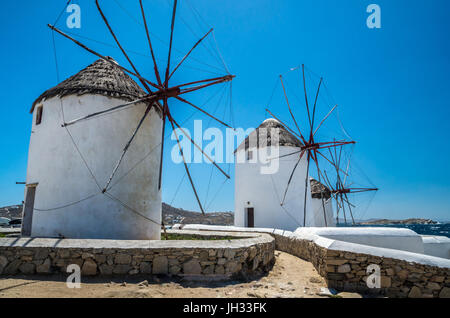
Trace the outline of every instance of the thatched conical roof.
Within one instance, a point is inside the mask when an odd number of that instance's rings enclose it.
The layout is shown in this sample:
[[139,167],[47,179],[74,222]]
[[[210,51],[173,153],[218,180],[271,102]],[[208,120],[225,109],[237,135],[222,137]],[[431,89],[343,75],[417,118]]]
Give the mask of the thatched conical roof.
[[110,57],[107,58],[115,63],[110,63],[102,59],[98,60],[84,69],[54,87],[49,89],[39,96],[33,104],[30,112],[32,113],[36,104],[44,100],[57,96],[62,97],[70,95],[75,95],[94,94],[118,98],[128,101],[132,101],[137,99],[146,95],[143,89],[128,75],[124,71],[118,67],[118,63]]
[[[291,133],[277,120],[273,118],[267,119],[246,138],[239,146],[236,151],[247,149],[255,147],[274,146],[281,146],[302,147],[302,143]],[[272,136],[272,128],[279,129],[279,136],[278,140]],[[267,143],[260,138],[265,138],[267,135]],[[250,139],[254,144],[256,141],[256,145],[250,145]],[[266,129],[266,132],[262,133],[262,129]]]
[[324,199],[328,199],[331,198],[331,193],[330,189],[315,179],[314,178],[310,178],[311,192],[312,198],[320,199],[322,198],[322,194]]

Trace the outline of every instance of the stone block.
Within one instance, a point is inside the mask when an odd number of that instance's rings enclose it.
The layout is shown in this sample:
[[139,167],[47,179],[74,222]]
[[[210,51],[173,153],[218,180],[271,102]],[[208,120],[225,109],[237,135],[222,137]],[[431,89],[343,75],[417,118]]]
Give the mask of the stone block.
[[397,272],[397,276],[402,280],[406,280],[407,279],[409,274],[407,270],[401,270]]
[[213,274],[215,269],[214,265],[208,265],[210,266],[206,266],[203,270],[203,274],[208,275],[209,275]]
[[140,272],[143,274],[151,274],[152,272],[152,264],[149,262],[141,262],[140,265]]
[[434,290],[440,290],[441,288],[441,287],[438,283],[434,282],[429,282],[426,287],[427,289]]
[[115,265],[113,270],[113,274],[120,275],[124,275],[128,273],[131,269],[131,266],[123,264],[121,265]]
[[21,265],[21,261],[19,260],[14,260],[11,262],[4,268],[3,273],[4,274],[9,275],[13,275],[17,273],[20,265]]
[[153,261],[153,274],[167,274],[168,272],[168,260],[166,256],[156,256]]
[[120,253],[122,254],[117,254],[114,259],[114,263],[120,265],[127,265],[131,263],[131,255]]
[[202,272],[200,264],[197,260],[193,259],[191,259],[191,260],[183,264],[183,272],[184,274],[193,275],[198,275]]
[[224,266],[218,265],[220,266],[215,266],[215,274],[220,275],[221,275],[225,274],[225,270]]
[[99,266],[99,268],[100,274],[105,276],[109,276],[113,274],[113,269],[115,268],[111,265],[103,264]]
[[440,283],[444,282],[445,278],[444,276],[435,276],[430,280],[434,282]]
[[4,269],[7,265],[8,264],[8,260],[5,256],[1,255],[0,256],[0,273],[1,275]]
[[327,265],[338,265],[336,266],[342,265],[348,263],[348,261],[344,259],[327,259],[326,262]]
[[81,271],[81,274],[87,276],[93,276],[97,274],[97,264],[91,259],[86,259],[83,264]]
[[408,295],[408,298],[420,298],[422,297],[422,293],[420,289],[416,286],[413,286],[410,291]]
[[169,273],[172,275],[178,275],[181,271],[181,267],[177,265],[173,265],[175,266],[171,266],[169,269]]
[[392,284],[391,279],[390,277],[385,276],[381,276],[381,288],[387,288],[391,287]]
[[348,264],[345,264],[338,266],[337,271],[339,273],[347,273],[351,272],[351,266]]
[[94,259],[95,256],[91,253],[85,253],[87,252],[83,253],[82,254],[81,256],[83,260],[90,258]]
[[439,298],[450,298],[450,288],[448,287],[444,287],[439,294]]
[[228,259],[230,259],[234,258],[234,257],[236,253],[236,251],[232,249],[226,249],[224,252],[223,256]]
[[38,260],[44,260],[49,256],[49,252],[48,250],[44,248],[41,248],[37,250],[34,256],[35,259]]
[[36,268],[35,264],[31,263],[24,263],[19,266],[19,270],[21,273],[31,275],[35,273],[35,268]]
[[36,268],[36,272],[39,274],[47,274],[51,273],[51,262],[50,258],[47,258],[42,264],[37,266]]

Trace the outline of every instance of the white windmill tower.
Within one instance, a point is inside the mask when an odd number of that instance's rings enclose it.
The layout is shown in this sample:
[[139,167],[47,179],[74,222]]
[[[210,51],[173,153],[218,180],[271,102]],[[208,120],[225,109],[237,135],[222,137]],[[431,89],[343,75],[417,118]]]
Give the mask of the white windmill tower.
[[[315,217],[315,227],[335,227],[336,225],[333,208],[332,199],[332,194],[331,190],[322,183],[313,178],[310,178],[311,192],[311,208],[312,212]],[[326,218],[325,222],[324,214]],[[323,212],[325,208],[325,213]]]
[[[64,121],[83,117],[89,114],[100,112],[146,96],[145,92],[115,64],[100,59],[78,73],[45,92],[35,101],[31,110],[33,117],[32,131],[30,141],[27,174],[27,189],[24,213],[23,234],[35,237],[103,238],[120,239],[159,239],[161,216],[161,192],[158,186],[160,159],[160,144],[162,128],[162,119],[158,107],[152,107],[135,138],[117,172],[118,177],[122,176],[123,180],[115,185],[115,178],[103,196],[103,185],[107,182],[115,165],[135,126],[147,108],[147,102],[134,103],[132,107],[122,108],[105,116],[97,116],[67,128],[67,134],[61,126]],[[130,209],[140,211],[141,215],[130,213]],[[143,157],[147,158],[138,166],[132,169]]]
[[[176,138],[186,172],[201,211],[204,212],[180,143],[179,135],[184,135],[229,180],[229,175],[194,142],[178,123],[172,111],[171,102],[177,100],[184,107],[194,109],[223,125],[230,126],[188,100],[191,93],[224,83],[230,83],[235,76],[230,74],[222,58],[225,75],[211,78],[173,84],[172,76],[181,68],[194,50],[214,32],[212,28],[193,45],[174,67],[171,63],[178,0],[173,0],[167,61],[164,73],[160,73],[147,22],[143,0],[138,1],[153,65],[154,81],[142,76],[122,45],[102,9],[99,0],[94,2],[106,27],[132,69],[127,69],[110,58],[95,51],[56,27],[61,15],[49,29],[101,59],[92,65],[41,95],[33,106],[33,129],[30,144],[26,194],[23,218],[22,235],[27,236],[86,238],[139,239],[159,239],[161,227],[161,194],[164,139],[167,123]],[[145,90],[141,89],[129,75],[137,79]]]
[[[299,162],[297,157],[289,154],[298,152],[303,145],[286,129],[275,119],[271,118],[265,120],[257,129],[253,131],[237,149],[235,154],[236,158],[235,171],[235,226],[244,227],[259,227],[283,229],[292,231],[303,225],[303,213],[305,201],[309,211],[311,200],[304,200],[307,163],[305,155]],[[289,178],[291,179],[289,191],[284,199],[284,204],[280,204],[283,199],[283,192],[286,187],[286,183]],[[306,226],[315,226],[313,214],[309,214]],[[307,197],[311,199],[310,186],[307,190]],[[272,152],[277,146],[279,153]],[[290,173],[294,170],[294,175]]]

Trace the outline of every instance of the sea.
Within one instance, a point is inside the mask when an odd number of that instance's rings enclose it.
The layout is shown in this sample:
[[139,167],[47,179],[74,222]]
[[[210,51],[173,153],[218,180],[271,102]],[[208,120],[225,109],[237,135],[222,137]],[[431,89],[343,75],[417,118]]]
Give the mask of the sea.
[[[391,224],[385,225],[366,225],[358,224],[353,226],[362,227],[381,227],[402,228],[406,228],[410,229],[419,234],[424,235],[430,235],[445,236],[450,238],[450,223],[439,223],[437,224],[395,224],[389,225]],[[338,224],[338,227],[344,227],[347,225],[342,224]]]

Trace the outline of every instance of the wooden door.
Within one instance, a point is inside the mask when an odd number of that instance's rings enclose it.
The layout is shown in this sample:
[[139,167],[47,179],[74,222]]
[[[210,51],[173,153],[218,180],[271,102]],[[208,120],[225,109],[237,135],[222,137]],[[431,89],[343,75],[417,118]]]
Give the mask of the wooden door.
[[35,197],[36,189],[36,185],[27,185],[26,192],[26,196],[24,205],[23,209],[22,222],[22,228],[21,232],[22,236],[29,237],[31,236],[32,224]]
[[246,208],[247,214],[247,227],[250,228],[254,228],[254,208]]

